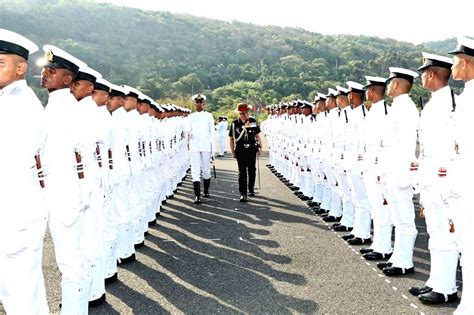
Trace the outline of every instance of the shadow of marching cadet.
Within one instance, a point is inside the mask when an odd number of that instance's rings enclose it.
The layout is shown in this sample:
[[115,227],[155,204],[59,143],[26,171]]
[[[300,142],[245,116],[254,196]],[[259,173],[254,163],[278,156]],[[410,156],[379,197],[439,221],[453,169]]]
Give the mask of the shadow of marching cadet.
[[[316,313],[319,307],[314,301],[298,299],[279,293],[268,278],[262,275],[260,271],[266,271],[266,275],[277,280],[300,285],[305,284],[305,279],[300,275],[286,273],[273,270],[260,260],[231,251],[211,244],[198,241],[174,230],[159,227],[159,230],[173,237],[177,241],[160,239],[150,233],[147,241],[154,243],[163,253],[148,246],[140,252],[155,260],[158,264],[175,278],[202,291],[186,298],[190,302],[182,303],[183,298],[178,297],[182,286],[175,281],[169,284],[168,276],[161,277],[159,271],[154,278],[149,278],[150,271],[148,266],[143,265],[128,269],[138,276],[148,279],[148,283],[152,286],[183,312],[206,314],[222,312],[226,314],[235,313],[255,313],[289,314],[295,311],[299,313]],[[219,304],[202,302],[202,300],[211,298]]]

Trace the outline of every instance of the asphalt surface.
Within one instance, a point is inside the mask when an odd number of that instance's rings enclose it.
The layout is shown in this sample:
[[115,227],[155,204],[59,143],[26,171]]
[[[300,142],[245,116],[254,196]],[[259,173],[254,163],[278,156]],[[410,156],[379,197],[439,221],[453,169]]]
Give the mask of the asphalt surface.
[[[217,178],[211,182],[211,197],[198,206],[193,204],[192,182],[189,175],[176,195],[164,205],[158,224],[150,228],[144,247],[137,251],[137,261],[119,268],[119,280],[107,286],[107,303],[95,309],[90,309],[90,314],[216,314],[282,314],[305,313],[337,314],[345,313],[382,314],[451,314],[458,304],[451,304],[440,307],[424,306],[406,290],[411,286],[424,284],[429,274],[429,258],[426,229],[421,219],[417,219],[419,233],[414,254],[416,273],[412,275],[396,278],[388,278],[377,268],[375,263],[364,261],[358,251],[359,247],[350,247],[340,237],[345,233],[334,232],[284,185],[265,167],[266,157],[260,159],[260,188],[257,181],[257,196],[244,203],[238,202],[237,162],[228,155],[216,160]],[[52,242],[48,234],[45,241],[44,268],[50,311],[59,313],[60,293],[60,275],[55,263]]]

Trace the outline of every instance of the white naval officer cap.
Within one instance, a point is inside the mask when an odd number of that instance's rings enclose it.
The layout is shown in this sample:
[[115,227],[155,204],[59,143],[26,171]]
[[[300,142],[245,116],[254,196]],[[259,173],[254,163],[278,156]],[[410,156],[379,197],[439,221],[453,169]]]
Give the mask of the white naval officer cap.
[[110,94],[112,91],[112,83],[103,78],[97,78],[97,79],[94,85],[94,90],[100,90],[108,92]]
[[62,68],[67,69],[76,74],[81,67],[88,66],[84,62],[75,57],[58,47],[51,45],[44,45],[43,50],[45,54],[42,64],[44,67],[55,68]]
[[199,100],[205,101],[206,100],[206,96],[203,94],[196,94],[192,96],[192,100],[194,101]]
[[317,95],[319,99],[317,100],[320,101],[325,101],[327,99],[327,95],[326,95],[322,93],[318,92]]
[[130,86],[126,85],[122,85],[125,91],[125,96],[130,96],[136,98],[138,101],[139,96],[141,93],[141,92],[134,88]]
[[450,70],[453,64],[453,59],[449,57],[442,56],[424,52],[422,52],[423,60],[423,65],[416,70],[421,72],[425,69],[429,67],[440,67],[445,68]]
[[418,77],[420,75],[414,71],[408,69],[396,67],[389,67],[390,75],[388,79],[387,78],[387,83],[391,80],[395,78],[401,78],[413,83],[414,79]]
[[328,88],[328,92],[327,97],[336,97],[338,92],[335,90],[331,88]]
[[371,86],[386,86],[387,79],[386,78],[371,76],[365,76],[365,78],[367,82],[365,86],[365,88],[367,88]]
[[363,94],[365,93],[364,86],[361,84],[354,81],[347,81],[346,83],[349,88],[350,92],[356,93]]
[[121,86],[111,83],[110,85],[111,89],[110,95],[111,97],[116,96],[121,97],[125,97],[126,93],[126,89]]
[[88,81],[94,84],[98,80],[96,79],[102,78],[102,75],[97,71],[91,68],[84,64],[85,65],[80,66],[75,78],[74,77],[74,81],[78,81],[83,80]]
[[350,91],[349,89],[343,87],[338,85],[337,87],[336,85],[337,92],[337,96],[342,95],[348,95]]
[[453,55],[460,54],[466,54],[466,55],[474,57],[474,40],[470,38],[463,36],[459,36],[457,37],[458,43],[456,49],[453,50],[448,53]]
[[29,55],[39,50],[39,47],[35,43],[23,36],[15,32],[0,28],[0,54],[14,54],[22,57],[28,61]]

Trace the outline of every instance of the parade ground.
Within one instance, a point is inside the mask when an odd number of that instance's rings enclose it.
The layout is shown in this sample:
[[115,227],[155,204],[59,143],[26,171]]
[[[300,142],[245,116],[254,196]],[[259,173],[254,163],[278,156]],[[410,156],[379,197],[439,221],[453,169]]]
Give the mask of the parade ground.
[[[334,231],[316,215],[266,168],[267,156],[265,152],[260,159],[260,184],[257,178],[257,195],[245,203],[239,202],[236,161],[228,153],[215,161],[217,180],[212,179],[211,196],[200,205],[193,204],[192,182],[189,175],[173,198],[164,205],[157,225],[150,227],[144,247],[137,250],[136,261],[119,267],[118,281],[107,286],[107,304],[90,310],[90,314],[245,314],[279,314],[302,313],[339,314],[348,313],[373,314],[451,314],[458,303],[439,307],[425,306],[407,291],[409,287],[423,285],[429,274],[429,253],[427,249],[427,234],[424,222],[417,216],[418,236],[414,254],[416,274],[397,278],[386,277],[376,266],[376,262],[369,262],[363,259],[357,246],[351,247],[341,239],[342,233]],[[52,242],[48,232],[44,252],[44,270],[50,311],[58,314],[60,299],[60,274],[56,266]]]

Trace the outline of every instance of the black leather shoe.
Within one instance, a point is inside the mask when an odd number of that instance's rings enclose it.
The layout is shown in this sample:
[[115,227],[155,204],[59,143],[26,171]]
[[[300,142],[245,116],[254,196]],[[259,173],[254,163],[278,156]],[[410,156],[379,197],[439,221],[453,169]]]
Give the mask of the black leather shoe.
[[354,238],[354,235],[350,234],[346,235],[343,235],[342,238],[343,240],[347,240],[346,241],[351,239]]
[[294,191],[299,190],[299,188],[295,186],[291,186],[290,189],[290,190]]
[[300,198],[302,201],[306,201],[310,199],[308,196],[302,195],[304,196],[300,196]]
[[209,198],[210,197],[209,193],[204,193],[203,196],[205,198]]
[[134,247],[135,249],[139,249],[143,247],[144,247],[145,243],[145,241],[142,241],[142,242],[135,244],[134,243]]
[[91,308],[97,307],[103,304],[106,300],[106,294],[104,293],[101,297],[95,300],[91,301],[88,302],[88,306]]
[[118,280],[118,273],[116,272],[115,274],[108,278],[105,278],[105,285],[115,282]]
[[307,202],[307,205],[311,207],[318,207],[318,204],[315,202],[311,200]]
[[133,254],[128,257],[124,258],[119,258],[117,262],[118,264],[119,265],[132,262],[136,260],[136,257],[134,252]]
[[391,266],[392,267],[387,267],[383,269],[383,273],[388,276],[399,276],[403,275],[412,274],[414,273],[414,267],[408,268],[403,268]]
[[385,254],[373,251],[368,253],[367,253],[362,256],[367,260],[371,261],[378,260],[388,259],[391,257],[392,253]]
[[342,216],[338,217],[336,217],[328,215],[328,217],[327,215],[324,219],[323,217],[323,221],[328,222],[339,222],[341,220]]
[[422,303],[427,304],[439,304],[455,302],[459,299],[457,293],[457,292],[448,295],[439,293],[432,291],[427,293],[421,294],[417,297]]
[[351,231],[354,229],[351,227],[347,227],[341,224],[342,225],[339,225],[335,227],[334,228],[335,231],[342,232],[347,231]]
[[370,244],[372,242],[371,238],[364,239],[357,237],[354,238],[349,240],[348,243],[351,245],[357,245]]
[[314,207],[312,211],[316,214],[319,215],[325,214],[326,212],[326,210],[320,208],[318,209],[314,209]]
[[241,195],[240,198],[240,202],[247,202],[248,200],[247,196],[245,195]]
[[385,269],[383,268],[391,267],[392,265],[392,263],[388,262],[381,262],[377,264],[377,267],[381,270]]
[[202,200],[201,200],[200,196],[196,196],[194,202],[194,204],[202,204]]
[[250,197],[254,197],[255,196],[255,192],[254,191],[250,191],[249,194]]
[[374,251],[374,250],[370,248],[365,247],[363,248],[362,248],[358,251],[362,254],[364,254],[369,253]]
[[422,286],[420,287],[410,287],[408,291],[409,291],[409,293],[415,296],[420,296],[418,295],[423,294],[428,293],[432,291],[432,288],[428,286]]
[[334,228],[341,225],[341,223],[339,222],[335,222],[337,223],[333,223],[332,225]]

